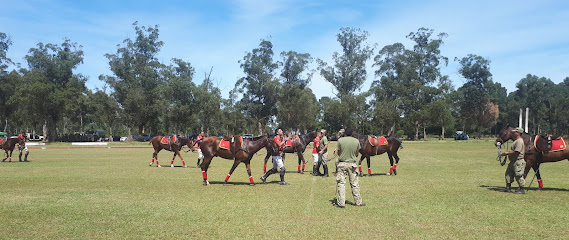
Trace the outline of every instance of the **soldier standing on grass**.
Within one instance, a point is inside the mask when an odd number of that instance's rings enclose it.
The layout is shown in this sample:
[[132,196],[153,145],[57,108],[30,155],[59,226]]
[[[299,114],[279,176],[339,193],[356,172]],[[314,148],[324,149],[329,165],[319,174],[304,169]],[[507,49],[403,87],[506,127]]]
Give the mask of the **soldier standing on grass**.
[[327,160],[328,162],[327,156],[328,158],[328,140],[326,136],[326,130],[322,129],[320,133],[321,133],[320,143],[319,150],[320,148],[319,155],[319,160],[317,168],[319,174],[319,169],[321,164],[323,166],[324,174],[322,177],[327,177],[329,176],[328,171]]
[[365,206],[366,204],[362,202],[359,185],[358,176],[358,170],[356,162],[360,146],[359,141],[353,137],[353,129],[349,128],[345,129],[345,136],[338,140],[338,146],[337,151],[338,157],[337,176],[336,176],[338,196],[336,202],[332,202],[333,206],[341,208],[345,208],[345,191],[346,175],[348,175],[352,191],[352,193],[356,206]]
[[512,145],[511,151],[503,153],[502,156],[509,156],[510,162],[505,173],[506,187],[502,192],[511,192],[511,183],[515,180],[519,183],[519,188],[514,192],[517,194],[525,194],[525,188],[524,190],[525,180],[523,175],[524,173],[526,163],[524,159],[524,150],[525,148],[523,138],[522,140],[521,135],[524,131],[523,129],[518,127],[513,130],[515,136],[515,140]]

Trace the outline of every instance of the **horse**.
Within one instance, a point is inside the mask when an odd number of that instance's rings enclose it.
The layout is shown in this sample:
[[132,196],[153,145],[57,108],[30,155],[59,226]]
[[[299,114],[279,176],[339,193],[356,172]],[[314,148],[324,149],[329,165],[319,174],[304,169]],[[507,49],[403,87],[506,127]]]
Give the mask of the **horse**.
[[[2,161],[3,162],[7,159],[9,159],[9,162],[12,162],[12,153],[15,148],[16,144],[17,144],[21,147],[25,147],[25,143],[24,139],[16,138],[17,137],[14,137],[10,138],[6,138],[2,139],[0,146],[0,149],[4,149],[6,156]],[[21,152],[19,161],[22,162],[21,157]],[[27,153],[25,159],[27,162]]]
[[184,145],[188,146],[193,152],[193,148],[194,142],[187,138],[181,137],[176,139],[172,139],[175,141],[167,141],[170,143],[163,143],[162,140],[167,137],[161,136],[156,136],[149,142],[153,145],[154,151],[152,160],[149,165],[150,167],[156,160],[157,167],[161,167],[158,161],[157,157],[158,153],[163,149],[174,152],[174,155],[171,162],[171,167],[174,167],[173,163],[177,155],[179,156],[183,164],[184,168],[188,168],[183,158],[180,153],[180,151]]
[[[526,165],[524,173],[524,178],[526,178],[528,173],[530,169],[533,169],[536,176],[538,180],[538,190],[541,190],[543,187],[543,182],[540,174],[539,167],[541,163],[550,162],[557,162],[565,159],[569,160],[569,148],[566,147],[564,150],[553,152],[549,152],[543,142],[538,142],[538,147],[536,148],[533,140],[536,139],[529,134],[525,132],[521,134],[526,149],[525,151],[524,158],[526,162]],[[513,127],[506,126],[506,128],[502,129],[499,136],[495,141],[495,145],[498,146],[497,144],[500,143],[500,148],[506,141],[510,140],[514,141]],[[565,140],[565,147],[567,143]]]
[[[226,185],[231,175],[235,169],[241,162],[245,163],[250,182],[251,185],[255,185],[251,172],[250,166],[250,162],[255,153],[265,147],[268,151],[278,151],[278,146],[267,136],[254,137],[253,139],[243,139],[238,136],[232,138],[224,137],[213,137],[208,137],[201,140],[201,148],[204,158],[200,166],[203,177],[203,185],[205,186],[209,185],[207,178],[207,171],[213,158],[217,156],[226,159],[233,160],[234,164],[225,179],[224,185]],[[230,147],[224,148],[220,147],[221,140],[231,141]]]
[[[371,176],[370,157],[387,153],[391,164],[390,171],[387,175],[397,175],[397,170],[396,172],[397,165],[400,159],[397,153],[400,148],[403,148],[402,143],[400,139],[396,137],[390,136],[385,137],[387,141],[387,145],[380,145],[376,142],[375,146],[369,141],[369,137],[374,137],[376,136],[360,135],[354,133],[354,137],[359,140],[360,144],[360,151],[361,157],[358,163],[359,167],[359,173],[360,177],[363,176],[362,168],[361,164],[363,159],[367,159],[368,172],[367,176]],[[395,157],[395,163],[393,162]]]
[[[282,158],[284,163],[285,159],[286,153],[297,153],[298,159],[298,173],[304,174],[305,164],[305,159],[303,154],[306,149],[307,145],[315,139],[317,134],[316,132],[311,132],[302,136],[293,135],[291,138],[291,146],[286,145],[282,151]],[[267,162],[271,155],[269,151],[265,157],[264,162],[263,172],[266,173],[267,169]],[[302,162],[302,168],[300,167]]]

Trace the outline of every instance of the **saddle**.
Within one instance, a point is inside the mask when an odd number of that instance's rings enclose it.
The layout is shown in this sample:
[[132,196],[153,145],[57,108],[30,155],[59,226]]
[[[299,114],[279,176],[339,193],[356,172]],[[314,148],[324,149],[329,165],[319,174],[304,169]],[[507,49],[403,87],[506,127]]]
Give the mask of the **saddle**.
[[176,144],[178,143],[178,139],[176,135],[172,135],[171,137],[162,137],[161,141],[159,141],[163,144],[169,145]]
[[285,146],[283,147],[293,147],[293,142],[299,142],[300,140],[299,136],[295,135],[293,135],[290,140],[285,142]]
[[232,154],[233,159],[235,159],[235,154],[236,156],[237,151],[241,150],[245,151],[242,147],[243,140],[242,136],[235,136],[231,137],[224,135],[220,142],[219,147],[221,149],[229,150]]
[[533,143],[535,148],[539,151],[544,153],[561,151],[565,150],[566,146],[565,142],[563,138],[559,136],[554,136],[554,137],[546,135],[538,135],[540,136],[536,136]]
[[372,135],[368,135],[368,140],[372,147],[383,145],[387,145],[388,143],[387,139],[383,136],[380,137]]

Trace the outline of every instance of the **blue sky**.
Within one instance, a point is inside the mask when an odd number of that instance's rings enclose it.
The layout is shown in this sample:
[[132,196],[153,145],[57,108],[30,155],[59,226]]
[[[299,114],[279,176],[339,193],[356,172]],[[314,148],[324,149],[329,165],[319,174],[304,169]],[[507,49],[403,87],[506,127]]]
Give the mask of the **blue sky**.
[[[515,90],[515,84],[528,73],[548,78],[557,84],[569,75],[569,1],[485,1],[305,1],[301,0],[177,1],[114,1],[0,0],[0,31],[9,35],[13,43],[7,54],[14,62],[25,64],[24,57],[30,48],[35,47],[38,42],[61,44],[65,37],[84,46],[84,63],[75,71],[89,77],[87,84],[90,89],[101,88],[105,85],[97,79],[100,74],[111,74],[104,54],[116,52],[117,47],[123,40],[134,36],[133,22],[138,21],[140,26],[159,25],[160,39],[165,43],[158,57],[161,61],[168,64],[172,58],[180,58],[191,63],[196,68],[195,83],[201,83],[205,74],[213,67],[212,77],[225,98],[239,77],[245,76],[238,62],[246,53],[257,47],[261,39],[270,39],[274,46],[275,60],[280,60],[279,52],[292,50],[302,53],[308,53],[331,64],[333,52],[342,52],[336,36],[341,27],[357,27],[370,33],[368,44],[378,44],[374,56],[385,45],[401,42],[409,48],[414,44],[405,37],[411,32],[415,32],[421,27],[434,29],[435,33],[444,32],[449,35],[441,49],[443,55],[449,58],[449,65],[442,68],[442,72],[451,78],[456,89],[465,82],[457,72],[458,65],[453,58],[476,54],[490,60],[494,81],[502,84],[510,92]],[[335,95],[333,87],[316,73],[310,86],[318,97]],[[367,80],[361,90],[367,90],[375,77],[369,60]]]

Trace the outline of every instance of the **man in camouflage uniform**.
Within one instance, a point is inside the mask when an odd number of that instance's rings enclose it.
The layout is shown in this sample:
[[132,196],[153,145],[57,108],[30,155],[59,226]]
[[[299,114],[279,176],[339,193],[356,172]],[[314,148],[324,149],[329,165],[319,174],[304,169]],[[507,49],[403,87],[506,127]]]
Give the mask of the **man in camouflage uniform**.
[[345,208],[345,191],[346,175],[348,175],[352,191],[352,193],[356,206],[365,206],[366,204],[362,202],[358,179],[358,173],[356,161],[360,147],[359,141],[353,137],[353,129],[347,128],[345,131],[345,136],[339,139],[338,140],[338,147],[337,151],[338,157],[337,175],[336,176],[338,197],[337,195],[337,201],[332,204],[335,206],[341,208]]
[[525,180],[523,175],[525,169],[526,163],[524,159],[524,150],[525,148],[523,140],[520,135],[525,131],[521,128],[515,128],[513,131],[514,136],[515,139],[511,147],[511,151],[501,154],[504,156],[509,156],[510,162],[505,173],[506,187],[502,192],[511,192],[511,183],[515,180],[519,183],[519,188],[514,192],[517,194],[525,194],[525,188],[524,190]]

